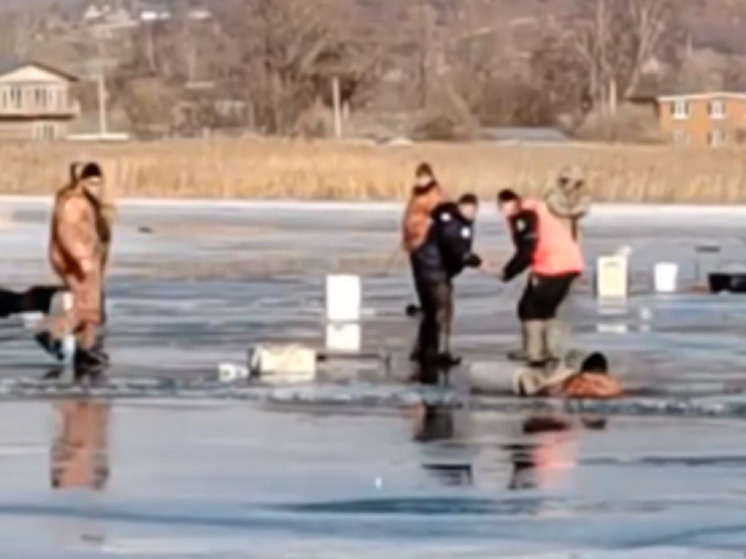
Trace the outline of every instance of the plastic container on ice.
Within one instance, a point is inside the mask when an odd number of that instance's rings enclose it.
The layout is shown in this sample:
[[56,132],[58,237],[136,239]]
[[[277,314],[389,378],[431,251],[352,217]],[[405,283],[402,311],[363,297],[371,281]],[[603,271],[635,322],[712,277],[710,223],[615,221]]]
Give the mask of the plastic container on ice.
[[654,268],[654,288],[656,293],[675,293],[677,290],[679,268],[677,264],[671,263],[657,263]]
[[328,275],[326,278],[326,317],[327,321],[336,322],[356,322],[361,320],[362,308],[362,292],[361,277],[353,275]]

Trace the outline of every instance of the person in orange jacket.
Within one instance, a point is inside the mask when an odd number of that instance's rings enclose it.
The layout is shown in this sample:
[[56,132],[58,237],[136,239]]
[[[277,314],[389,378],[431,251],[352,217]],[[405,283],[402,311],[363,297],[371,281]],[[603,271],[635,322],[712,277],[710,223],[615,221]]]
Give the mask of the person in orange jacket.
[[[113,206],[106,201],[102,191],[103,179],[100,167],[95,163],[74,162],[69,166],[69,182],[59,190],[55,205],[55,213],[62,197],[71,193],[81,182],[85,182],[86,198],[96,207],[95,230],[100,243],[99,257],[101,272],[101,327],[106,324],[105,277],[108,264],[112,238]],[[36,334],[35,339],[40,346],[59,361],[64,361],[64,351],[60,340],[54,338],[48,330],[42,330]],[[25,294],[25,305],[45,305],[42,311],[48,314],[50,305],[41,295],[51,290],[44,286],[35,286]],[[58,274],[63,266],[61,251],[50,246],[50,255],[54,269]],[[108,357],[103,350],[103,332],[98,329],[94,346],[98,356],[108,362]],[[58,368],[50,372],[49,377],[52,378],[61,373]],[[54,243],[56,225],[53,221],[51,237]],[[52,292],[69,290],[69,285],[57,288]],[[56,214],[54,220],[58,220]]]
[[515,254],[502,270],[501,280],[507,283],[528,269],[530,273],[525,290],[518,304],[517,312],[522,325],[523,348],[518,352],[511,352],[508,357],[514,360],[527,361],[530,366],[543,368],[548,364],[561,361],[563,356],[560,347],[560,328],[556,317],[559,308],[569,292],[573,283],[584,271],[584,260],[579,246],[570,233],[548,210],[543,201],[530,199],[523,199],[512,190],[506,189],[498,194],[497,201],[499,210],[507,219],[515,247]]
[[444,190],[437,180],[430,164],[424,162],[419,164],[415,172],[415,184],[412,189],[402,220],[402,248],[409,257],[424,242],[432,222],[431,214],[438,205],[446,201],[446,195]]
[[88,377],[94,380],[98,379],[108,363],[108,357],[102,351],[99,341],[99,329],[103,322],[103,284],[110,239],[110,229],[100,196],[104,181],[102,170],[97,163],[88,163],[79,169],[71,170],[71,183],[58,191],[53,209],[50,235],[49,258],[51,266],[73,298],[73,307],[63,314],[54,318],[49,325],[51,340],[58,341],[72,333],[76,336],[75,367],[76,381]]
[[[417,257],[418,250],[425,244],[433,222],[433,213],[438,206],[445,202],[447,198],[444,190],[436,178],[433,169],[429,163],[424,162],[419,164],[415,171],[415,183],[413,187],[402,218],[401,227],[402,236],[401,241],[401,247],[409,259],[417,300],[417,305],[408,305],[406,313],[410,316],[415,316],[428,306],[431,295],[425,272]],[[412,361],[416,360],[419,348],[415,347],[410,357]]]

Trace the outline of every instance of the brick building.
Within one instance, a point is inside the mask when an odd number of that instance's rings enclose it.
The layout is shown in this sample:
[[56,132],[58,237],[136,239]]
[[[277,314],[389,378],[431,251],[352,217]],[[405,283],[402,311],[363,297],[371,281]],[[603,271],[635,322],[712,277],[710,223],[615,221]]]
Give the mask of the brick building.
[[710,92],[704,93],[669,95],[658,96],[656,100],[658,121],[663,134],[672,144],[682,146],[708,146],[712,147],[746,145],[746,93],[728,92]]

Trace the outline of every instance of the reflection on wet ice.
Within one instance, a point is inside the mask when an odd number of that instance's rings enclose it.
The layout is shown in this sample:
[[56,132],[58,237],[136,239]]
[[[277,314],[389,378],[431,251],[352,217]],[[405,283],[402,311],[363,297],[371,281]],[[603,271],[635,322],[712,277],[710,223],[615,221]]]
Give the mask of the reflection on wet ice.
[[59,426],[51,446],[50,471],[51,488],[58,489],[88,488],[97,491],[103,490],[109,478],[110,470],[108,448],[108,436],[110,404],[91,400],[65,400],[59,403],[54,404],[59,415]]
[[416,407],[415,414],[414,441],[425,443],[443,440],[451,440],[454,436],[454,424],[453,411],[445,406],[420,405]]
[[[454,417],[454,410],[446,406],[437,406],[420,404],[414,407],[411,411],[413,422],[413,440],[418,443],[452,442],[459,438]],[[422,465],[423,469],[447,486],[456,486],[471,485],[473,481],[472,463],[427,463]]]
[[[583,430],[606,430],[607,418],[591,416],[533,415],[526,418],[517,419],[519,436],[516,442],[497,445],[501,452],[501,458],[510,464],[510,472],[504,486],[511,491],[531,490],[554,491],[562,488],[567,481],[567,475],[576,468],[579,450],[579,438]],[[456,449],[477,451],[473,460],[430,461],[422,464],[422,468],[446,486],[484,485],[485,478],[504,471],[501,467],[496,470],[490,465],[485,468],[480,467],[480,453],[482,463],[487,455],[482,452],[484,443],[477,442],[476,434],[457,426],[468,425],[468,421],[454,421],[454,413],[469,414],[442,406],[418,405],[408,411],[408,415],[413,424],[413,439],[416,443]]]
[[[51,490],[58,491],[91,490],[95,495],[104,490],[110,477],[109,448],[109,429],[110,403],[84,399],[80,400],[64,400],[52,403],[52,410],[55,416],[56,424],[50,443],[50,456],[49,469]],[[107,539],[105,527],[95,520],[82,517],[61,515],[48,518],[49,528],[59,549],[84,553],[98,550]]]

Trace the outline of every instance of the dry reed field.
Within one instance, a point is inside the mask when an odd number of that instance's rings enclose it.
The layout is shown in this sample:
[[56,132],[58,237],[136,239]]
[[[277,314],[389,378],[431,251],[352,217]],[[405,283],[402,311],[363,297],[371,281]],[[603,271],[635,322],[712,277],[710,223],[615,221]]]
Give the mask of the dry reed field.
[[50,194],[65,181],[69,161],[95,159],[103,164],[116,197],[222,197],[227,198],[380,200],[404,198],[410,186],[414,167],[421,161],[431,161],[442,182],[455,194],[471,189],[489,198],[500,188],[511,186],[525,193],[543,191],[563,165],[574,162],[586,168],[591,189],[597,200],[639,202],[725,203],[746,202],[746,149],[683,149],[659,146],[639,146],[572,144],[559,145],[423,144],[400,146],[384,146],[334,142],[307,142],[243,139],[210,139],[100,145],[87,144],[11,145],[3,149],[0,192],[8,194]]

